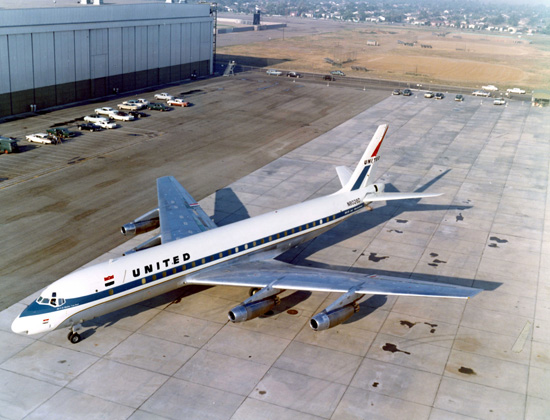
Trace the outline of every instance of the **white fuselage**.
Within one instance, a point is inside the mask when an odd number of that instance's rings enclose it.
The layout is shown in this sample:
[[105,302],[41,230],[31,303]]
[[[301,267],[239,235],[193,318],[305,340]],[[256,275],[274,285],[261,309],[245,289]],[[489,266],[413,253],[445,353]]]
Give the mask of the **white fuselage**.
[[247,258],[251,260],[257,259],[272,258],[299,244],[316,237],[364,208],[361,195],[356,191],[348,192],[340,191],[334,194],[298,204],[204,232],[76,271],[54,282],[43,291],[40,298],[31,304],[12,324],[12,330],[19,333],[33,334],[52,330],[61,327],[69,327],[184,286],[187,279],[199,272],[220,264],[230,264]]

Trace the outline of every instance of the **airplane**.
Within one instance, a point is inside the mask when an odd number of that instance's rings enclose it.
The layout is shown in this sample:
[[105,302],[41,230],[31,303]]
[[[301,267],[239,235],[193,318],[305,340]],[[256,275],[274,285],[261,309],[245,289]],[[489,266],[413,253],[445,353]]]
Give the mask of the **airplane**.
[[36,334],[69,327],[68,340],[77,344],[81,339],[79,332],[84,322],[187,285],[220,285],[250,287],[250,297],[229,311],[227,316],[231,322],[242,322],[265,314],[280,302],[279,294],[287,290],[334,292],[343,293],[338,299],[310,319],[310,328],[320,331],[339,325],[359,310],[358,301],[367,294],[422,296],[454,298],[471,298],[482,290],[461,286],[440,284],[375,274],[369,275],[293,265],[273,259],[281,254],[328,231],[359,212],[370,209],[371,202],[436,197],[439,193],[420,193],[384,192],[385,185],[371,182],[380,157],[379,151],[388,130],[388,124],[379,125],[353,173],[345,165],[335,168],[342,187],[337,192],[227,225],[218,227],[185,189],[171,175],[157,179],[158,207],[121,227],[123,235],[136,235],[160,228],[158,235],[128,251],[121,257],[77,270],[52,283],[12,322],[12,331],[21,334]]

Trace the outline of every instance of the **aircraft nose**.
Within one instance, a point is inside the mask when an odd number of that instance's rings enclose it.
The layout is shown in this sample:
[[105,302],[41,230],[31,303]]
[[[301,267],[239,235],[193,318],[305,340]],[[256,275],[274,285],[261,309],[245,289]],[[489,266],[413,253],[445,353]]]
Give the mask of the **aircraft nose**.
[[13,322],[11,326],[11,328],[14,333],[21,334],[28,334],[28,328],[26,320],[23,319],[19,317],[17,317]]

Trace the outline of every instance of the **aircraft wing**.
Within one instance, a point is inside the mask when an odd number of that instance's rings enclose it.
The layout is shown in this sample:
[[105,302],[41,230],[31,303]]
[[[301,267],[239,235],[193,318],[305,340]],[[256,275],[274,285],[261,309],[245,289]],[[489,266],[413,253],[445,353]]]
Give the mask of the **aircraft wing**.
[[458,298],[468,298],[477,295],[481,290],[462,286],[434,283],[381,275],[366,275],[355,273],[296,266],[273,260],[247,263],[240,263],[203,271],[186,278],[186,284],[244,286],[248,287],[261,288],[269,285],[274,288],[284,290],[301,290],[331,292],[347,292],[354,287],[354,293],[367,294],[420,296]]
[[157,187],[159,211],[160,228],[161,240],[163,244],[217,227],[215,224],[187,191],[172,176],[168,176],[157,179]]

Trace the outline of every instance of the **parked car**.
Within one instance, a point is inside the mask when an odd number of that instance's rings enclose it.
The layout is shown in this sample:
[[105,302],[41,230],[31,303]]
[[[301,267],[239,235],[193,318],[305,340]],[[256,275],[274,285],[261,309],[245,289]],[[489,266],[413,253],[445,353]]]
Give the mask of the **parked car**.
[[143,99],[133,99],[131,100],[125,101],[121,104],[118,104],[117,107],[122,110],[122,109],[129,110],[137,110],[141,109],[146,108],[149,102]]
[[392,95],[401,95],[401,93],[402,93],[400,89],[394,89],[392,93]]
[[107,122],[109,121],[109,119],[105,117],[98,115],[89,115],[91,116],[86,116],[84,117],[84,121],[96,124],[97,123],[100,121]]
[[429,91],[425,93],[424,96],[426,98],[432,98],[434,97],[434,93],[430,91]]
[[499,90],[498,87],[497,87],[493,85],[485,85],[487,86],[482,86],[482,89],[486,91],[497,91]]
[[482,90],[477,90],[472,93],[473,96],[477,96],[488,97],[490,96],[490,92]]
[[403,91],[403,95],[406,96],[410,96],[412,95],[412,91],[409,89],[404,89]]
[[464,96],[462,94],[458,94],[456,95],[454,100],[456,101],[460,101],[460,102],[464,101]]
[[157,94],[155,94],[154,97],[156,99],[166,100],[170,100],[174,99],[174,96],[169,94],[165,92]]
[[99,115],[108,115],[115,111],[113,108],[109,107],[102,107],[94,110],[95,113]]
[[166,111],[170,109],[164,105],[163,103],[158,103],[150,102],[147,108],[150,110]]
[[443,93],[437,92],[434,96],[436,100],[441,100],[445,97]]
[[287,77],[298,78],[304,77],[301,75],[303,74],[298,73],[294,71],[292,71],[287,73]]
[[2,137],[0,135],[0,153],[6,154],[19,152],[19,148],[16,140],[12,138]]
[[80,124],[77,126],[80,131],[84,130],[91,131],[93,132],[102,130],[102,128],[94,124],[90,123],[82,123],[84,124]]
[[167,101],[167,105],[171,106],[188,107],[191,105],[190,102],[184,100],[180,98],[175,98],[175,99]]
[[99,121],[95,123],[94,124],[102,128],[109,129],[113,129],[117,127],[118,126],[116,122],[104,121]]
[[113,111],[110,115],[109,113],[109,117],[115,120],[124,121],[130,121],[134,120],[134,116],[133,116],[121,111]]
[[332,75],[330,73],[329,75],[325,75],[323,78],[323,80],[334,81],[337,79]]
[[274,69],[268,69],[266,72],[267,75],[271,75],[278,76],[282,75],[282,71],[281,71]]
[[138,103],[143,105],[143,108],[146,108],[149,103],[149,101],[148,100],[141,98],[136,99],[138,100],[134,100]]
[[74,137],[75,133],[70,131],[66,128],[58,127],[54,128],[51,128],[46,130],[48,134],[58,137],[65,138]]
[[506,104],[506,100],[502,98],[495,98],[493,102],[494,105],[504,105]]
[[137,111],[129,111],[128,114],[133,116],[136,119],[142,118],[147,116],[149,115],[143,112]]
[[50,144],[54,143],[54,139],[50,137],[47,133],[38,133],[36,134],[27,135],[26,138],[27,142],[32,142],[46,144]]
[[343,71],[339,70],[335,70],[330,72],[332,75],[345,76],[345,73]]
[[507,89],[508,94],[509,93],[524,94],[526,93],[526,91],[519,88],[510,88],[512,89]]

